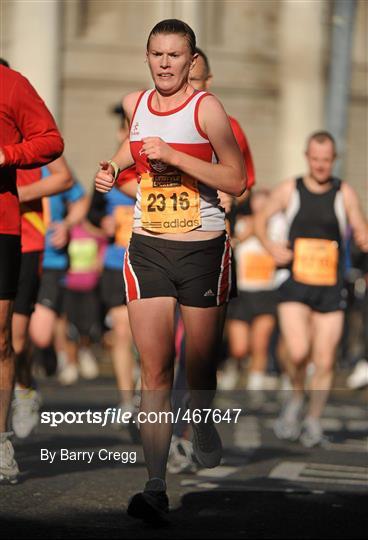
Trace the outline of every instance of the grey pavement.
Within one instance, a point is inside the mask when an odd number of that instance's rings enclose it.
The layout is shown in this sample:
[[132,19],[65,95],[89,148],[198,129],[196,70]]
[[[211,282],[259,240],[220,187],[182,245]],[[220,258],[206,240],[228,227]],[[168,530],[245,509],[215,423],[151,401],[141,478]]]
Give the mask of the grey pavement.
[[[368,420],[366,394],[335,390],[329,403],[323,421],[328,440],[323,448],[307,449],[297,443],[286,443],[276,439],[272,431],[273,421],[280,407],[280,396],[269,391],[260,407],[254,409],[244,391],[218,394],[216,405],[219,409],[243,408],[237,423],[220,423],[219,428],[224,444],[224,456],[222,464],[214,470],[200,470],[195,474],[168,475],[168,490],[171,508],[169,524],[163,528],[153,528],[135,521],[126,515],[127,502],[132,495],[144,486],[146,475],[141,446],[132,443],[127,428],[119,430],[87,424],[64,424],[56,428],[41,424],[29,439],[15,441],[16,457],[22,472],[19,483],[14,486],[0,486],[1,501],[0,512],[2,528],[8,538],[77,538],[246,538],[366,538],[368,531],[367,517],[368,487],[367,446]],[[116,404],[118,397],[111,377],[105,377],[93,382],[81,382],[72,387],[62,388],[51,378],[41,383],[44,411],[101,411]],[[136,462],[124,464],[119,461],[102,461],[97,457],[100,449],[119,452],[136,452]],[[60,461],[62,448],[77,452],[95,452],[92,461]],[[41,448],[57,453],[53,464],[40,461]]]

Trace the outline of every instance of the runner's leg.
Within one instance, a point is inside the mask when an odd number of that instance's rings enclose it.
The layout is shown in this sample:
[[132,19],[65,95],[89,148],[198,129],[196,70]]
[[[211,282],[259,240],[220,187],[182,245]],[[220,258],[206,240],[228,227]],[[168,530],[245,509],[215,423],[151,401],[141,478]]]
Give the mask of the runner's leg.
[[274,426],[274,432],[279,439],[294,440],[298,440],[302,428],[301,417],[303,409],[304,393],[305,368],[310,349],[311,319],[311,311],[309,307],[301,303],[293,302],[288,302],[279,304],[279,318],[281,331],[290,359],[290,377],[292,385],[292,395],[286,399],[283,406],[280,414],[276,420]]
[[304,391],[304,383],[306,363],[310,352],[311,334],[311,311],[309,307],[299,302],[281,302],[278,307],[279,320],[281,333],[288,353],[292,370],[290,374],[293,387],[294,394],[301,396]]
[[113,307],[109,312],[112,319],[114,336],[113,337],[113,343],[112,356],[115,373],[117,381],[117,384],[121,399],[121,403],[129,406],[132,404],[134,391],[134,357],[132,349],[132,335],[129,323],[128,311],[126,306]]
[[217,353],[221,342],[223,329],[224,319],[226,312],[226,305],[204,308],[185,306],[181,305],[181,310],[185,329],[186,349],[186,366],[188,383],[191,393],[191,409],[197,408],[201,409],[211,407],[216,390],[216,381]]
[[243,321],[235,319],[232,319],[227,322],[227,330],[229,349],[229,356],[239,361],[239,362],[246,357],[249,351],[250,346],[249,339],[249,324]]
[[29,332],[32,340],[37,347],[41,348],[47,348],[52,342],[57,315],[55,311],[43,305],[37,303],[34,312],[31,317]]
[[275,326],[275,316],[268,314],[260,315],[253,319],[251,326],[250,338],[251,342],[251,360],[249,369],[250,373],[260,373],[265,374],[267,368],[268,352],[271,336]]
[[27,346],[28,342],[28,329],[30,317],[26,315],[18,313],[13,313],[12,322],[12,340],[13,346],[16,356],[16,377],[17,383],[21,384],[24,387],[29,388],[32,386],[31,359]]
[[[174,348],[174,328],[176,299],[169,297],[156,297],[133,301],[128,304],[129,317],[133,338],[140,356],[142,386],[140,412],[146,413],[155,412],[171,412],[171,391],[173,378]],[[168,422],[157,422],[152,423],[146,422],[140,424],[140,430],[146,464],[148,469],[149,479],[156,478],[165,479],[167,460],[172,432],[172,424]]]
[[181,306],[186,338],[186,364],[188,384],[190,391],[190,409],[192,414],[191,421],[193,433],[193,450],[199,464],[207,468],[213,468],[220,464],[222,456],[222,443],[214,424],[214,419],[208,413],[212,406],[217,384],[216,377],[216,370],[218,362],[218,352],[220,348],[226,310],[226,304],[206,308],[198,307]]
[[311,393],[308,416],[316,418],[320,418],[327,400],[331,388],[333,377],[333,368],[336,354],[336,350],[342,335],[344,315],[343,311],[334,311],[336,312],[324,313],[313,312],[312,317],[312,360],[315,366],[315,370],[311,382]]
[[7,418],[10,405],[13,388],[15,373],[15,355],[12,347],[11,334],[11,321],[13,302],[9,300],[0,300],[0,386],[0,433],[7,431]]

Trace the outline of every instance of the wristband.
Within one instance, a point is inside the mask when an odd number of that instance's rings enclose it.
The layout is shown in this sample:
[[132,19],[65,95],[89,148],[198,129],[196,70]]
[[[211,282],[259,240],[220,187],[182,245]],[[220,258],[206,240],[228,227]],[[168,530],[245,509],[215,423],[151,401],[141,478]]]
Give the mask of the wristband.
[[110,160],[107,162],[113,167],[114,171],[114,181],[116,180],[120,173],[120,169],[119,167],[114,161]]

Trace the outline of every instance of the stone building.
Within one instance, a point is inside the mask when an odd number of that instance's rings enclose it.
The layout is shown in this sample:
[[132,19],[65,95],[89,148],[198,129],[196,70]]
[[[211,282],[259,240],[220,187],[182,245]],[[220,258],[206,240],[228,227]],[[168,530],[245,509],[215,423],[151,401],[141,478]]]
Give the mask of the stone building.
[[[30,79],[57,116],[66,141],[66,156],[84,185],[91,184],[99,159],[110,157],[115,147],[116,118],[109,114],[110,107],[129,91],[149,87],[151,83],[145,59],[146,38],[153,25],[161,19],[175,17],[187,21],[196,32],[199,44],[209,55],[214,76],[212,91],[219,96],[228,111],[239,120],[247,134],[254,154],[258,184],[271,186],[283,178],[304,171],[303,149],[307,133],[325,126],[324,112],[329,65],[332,24],[333,0],[50,0],[46,1],[26,0],[1,0],[1,55]],[[353,43],[353,61],[348,114],[348,125],[344,175],[358,190],[366,210],[368,210],[367,190],[368,174],[367,141],[368,1],[358,0]]]

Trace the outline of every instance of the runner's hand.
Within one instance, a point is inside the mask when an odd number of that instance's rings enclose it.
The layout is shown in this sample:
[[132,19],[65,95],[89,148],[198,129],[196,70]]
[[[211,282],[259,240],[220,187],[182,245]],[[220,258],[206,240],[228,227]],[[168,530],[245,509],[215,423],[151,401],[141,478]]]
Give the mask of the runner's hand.
[[218,196],[220,200],[220,206],[225,209],[225,214],[228,214],[231,210],[232,205],[234,198],[234,197],[228,194],[221,191],[218,191]]
[[289,249],[286,245],[279,243],[274,242],[270,242],[267,246],[268,251],[270,252],[274,259],[277,266],[283,266],[288,264],[292,261],[293,257],[293,253],[291,249]]
[[57,249],[62,249],[67,245],[69,237],[67,225],[63,222],[54,222],[56,223],[51,223],[50,228],[52,230],[51,241],[52,246]]
[[368,228],[367,226],[360,230],[355,232],[354,237],[356,243],[359,248],[364,252],[368,252]]
[[175,153],[175,151],[165,142],[161,138],[157,137],[147,137],[142,140],[143,143],[141,152],[145,154],[149,160],[157,160],[163,162],[167,164],[171,164],[172,159]]
[[106,161],[101,161],[99,165],[100,165],[100,169],[96,175],[95,180],[95,189],[100,192],[105,193],[109,192],[112,188],[115,182],[114,177],[114,169],[111,164]]

